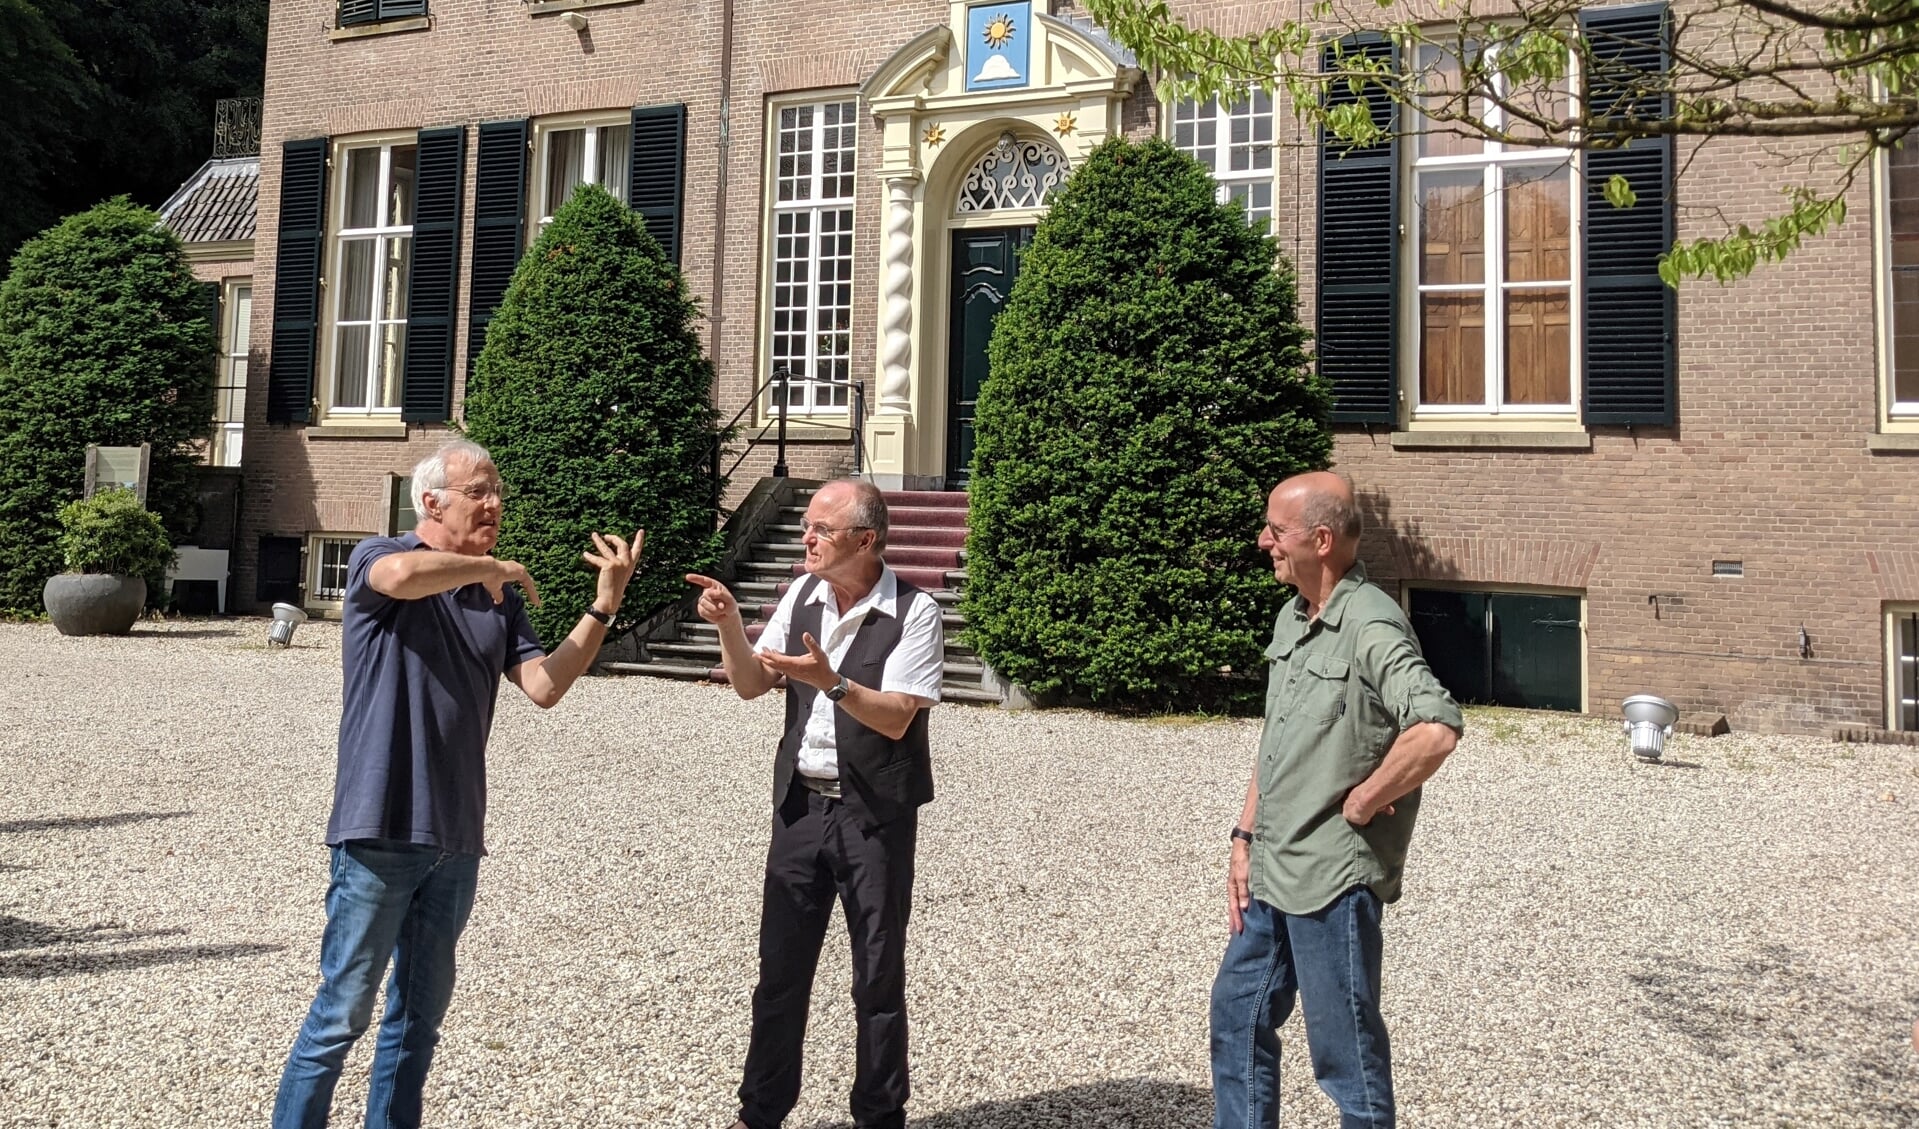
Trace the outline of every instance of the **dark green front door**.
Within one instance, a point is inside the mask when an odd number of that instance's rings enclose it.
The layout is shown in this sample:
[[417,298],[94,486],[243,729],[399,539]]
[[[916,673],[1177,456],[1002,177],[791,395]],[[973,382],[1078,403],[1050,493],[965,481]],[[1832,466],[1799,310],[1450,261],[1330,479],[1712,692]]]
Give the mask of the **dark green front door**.
[[974,449],[974,419],[979,392],[988,374],[988,348],[994,319],[1004,307],[1016,277],[1019,252],[1031,241],[1032,226],[990,229],[970,229],[953,232],[948,383],[949,387],[945,482],[947,489],[964,489],[968,484]]
[[1582,708],[1582,637],[1578,596],[1567,596],[1416,588],[1409,596],[1409,615],[1424,653],[1437,678],[1461,702],[1539,709],[1578,711]]

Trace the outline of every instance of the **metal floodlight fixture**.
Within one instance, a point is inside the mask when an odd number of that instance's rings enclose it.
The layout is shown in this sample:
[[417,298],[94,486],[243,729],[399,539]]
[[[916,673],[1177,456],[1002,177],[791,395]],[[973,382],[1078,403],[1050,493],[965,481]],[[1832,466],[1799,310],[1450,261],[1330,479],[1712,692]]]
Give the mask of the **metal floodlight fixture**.
[[577,33],[583,33],[589,28],[589,18],[577,11],[569,11],[561,14],[560,21]]
[[1628,696],[1622,703],[1623,729],[1630,734],[1632,754],[1646,760],[1656,761],[1662,756],[1665,739],[1673,734],[1673,728],[1679,717],[1678,709],[1667,700],[1650,694]]
[[282,647],[289,647],[294,633],[298,626],[307,621],[308,615],[301,609],[288,603],[275,603],[272,607],[272,621],[269,625],[268,642],[269,649],[276,644]]

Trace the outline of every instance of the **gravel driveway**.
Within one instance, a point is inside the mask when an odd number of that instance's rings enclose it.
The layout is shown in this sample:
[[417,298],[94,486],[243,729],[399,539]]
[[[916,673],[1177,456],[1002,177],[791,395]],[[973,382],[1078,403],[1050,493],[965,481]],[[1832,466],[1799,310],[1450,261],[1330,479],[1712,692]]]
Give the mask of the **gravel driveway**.
[[[1666,766],[1635,764],[1614,723],[1556,715],[1473,710],[1462,747],[1428,791],[1402,900],[1387,913],[1387,997],[1406,1126],[1919,1126],[1919,1059],[1908,1044],[1919,1007],[1919,750],[1783,738],[1675,739]],[[264,621],[142,625],[127,639],[66,640],[42,625],[0,628],[0,1127],[259,1126],[316,978],[339,685],[338,628],[309,623],[291,651],[264,650]],[[1256,739],[1256,723],[943,707],[932,720],[941,798],[924,813],[910,965],[916,1125],[925,1129],[1204,1126],[1210,1122],[1205,1009],[1222,938],[1226,843]],[[741,703],[723,687],[591,678],[548,714],[504,689],[491,752],[489,847],[456,995],[426,1097],[433,1126],[727,1126],[744,1050],[777,703]],[[818,980],[803,1100],[793,1129],[843,1125],[853,1029],[843,925],[835,924]],[[1333,1126],[1337,1115],[1311,1082],[1298,1018],[1283,1031],[1288,1126]],[[357,1125],[372,1038],[350,1060],[335,1123]]]

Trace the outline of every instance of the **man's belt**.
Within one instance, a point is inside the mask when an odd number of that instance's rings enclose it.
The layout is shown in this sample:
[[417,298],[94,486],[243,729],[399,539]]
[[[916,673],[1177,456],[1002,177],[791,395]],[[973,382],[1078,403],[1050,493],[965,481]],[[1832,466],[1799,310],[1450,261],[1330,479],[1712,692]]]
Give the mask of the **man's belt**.
[[842,790],[841,781],[837,778],[821,778],[808,776],[801,774],[799,778],[804,787],[829,799],[838,799],[842,797]]

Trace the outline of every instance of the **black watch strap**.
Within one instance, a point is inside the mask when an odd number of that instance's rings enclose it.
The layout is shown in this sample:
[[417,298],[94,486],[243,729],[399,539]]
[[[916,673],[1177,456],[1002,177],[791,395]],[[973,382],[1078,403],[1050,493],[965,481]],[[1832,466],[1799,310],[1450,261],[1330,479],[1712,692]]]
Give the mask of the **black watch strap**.
[[584,613],[587,617],[591,618],[608,627],[612,626],[614,619],[612,614],[602,612],[593,607],[589,606]]
[[1231,835],[1231,839],[1252,843],[1255,838],[1252,833],[1236,825],[1232,828]]

